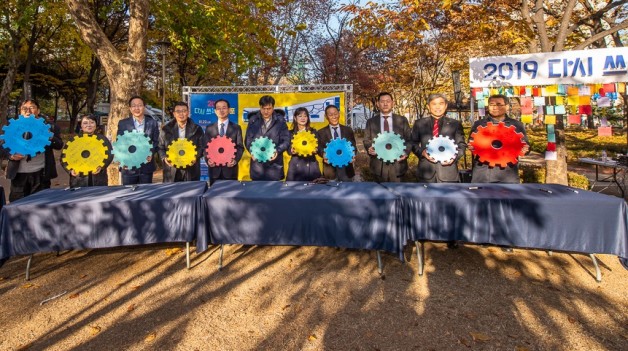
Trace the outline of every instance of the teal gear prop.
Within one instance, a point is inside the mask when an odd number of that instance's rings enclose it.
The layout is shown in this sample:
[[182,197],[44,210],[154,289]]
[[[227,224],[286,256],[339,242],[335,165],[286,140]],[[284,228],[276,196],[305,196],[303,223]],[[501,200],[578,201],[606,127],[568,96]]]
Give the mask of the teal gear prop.
[[295,134],[293,138],[291,146],[294,150],[297,155],[305,157],[311,155],[315,153],[318,147],[318,141],[315,135],[310,131],[302,131]]
[[193,165],[198,158],[198,154],[197,150],[195,146],[190,140],[186,139],[176,139],[171,143],[166,152],[167,160],[176,168],[182,169]]
[[258,162],[263,163],[268,162],[274,154],[276,150],[275,144],[272,140],[267,137],[259,137],[253,141],[251,145],[250,152],[251,154]]
[[4,134],[0,135],[0,140],[4,140],[4,148],[9,150],[10,154],[19,154],[32,157],[45,151],[45,147],[51,144],[51,140],[53,133],[50,129],[50,127],[43,118],[36,117],[32,114],[28,117],[21,115],[16,119],[9,119],[8,124],[2,127]]
[[152,156],[152,146],[148,137],[143,133],[134,130],[132,131],[125,131],[124,134],[118,136],[117,139],[113,144],[114,161],[119,162],[121,167],[126,167],[130,169],[138,168],[147,162],[147,157]]
[[343,138],[338,138],[328,142],[324,151],[327,159],[330,165],[338,168],[347,166],[352,160],[355,155],[355,149],[351,143],[347,140]]
[[452,139],[447,136],[440,135],[431,138],[427,143],[426,148],[428,155],[438,162],[445,163],[454,160],[458,153],[458,147],[453,139]]
[[65,145],[61,154],[61,163],[64,169],[69,172],[73,171],[79,175],[84,176],[97,171],[99,167],[103,168],[111,161],[111,151],[110,144],[101,137],[96,135],[84,134],[80,136],[73,136]]
[[405,154],[405,144],[403,140],[399,135],[392,132],[381,132],[373,141],[373,146],[378,158],[385,162],[392,163],[396,162],[401,157]]

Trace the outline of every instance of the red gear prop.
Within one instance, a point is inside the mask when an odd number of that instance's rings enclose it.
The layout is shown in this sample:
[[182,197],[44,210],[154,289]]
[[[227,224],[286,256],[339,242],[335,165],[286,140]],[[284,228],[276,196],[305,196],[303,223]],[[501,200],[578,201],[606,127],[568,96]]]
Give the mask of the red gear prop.
[[235,158],[236,151],[236,147],[234,142],[228,137],[224,136],[217,136],[207,143],[206,152],[208,159],[214,163],[219,166],[225,166]]
[[522,141],[523,133],[517,132],[515,126],[507,126],[502,122],[496,125],[489,121],[486,126],[479,126],[476,132],[472,133],[469,145],[473,147],[472,153],[478,156],[480,162],[486,162],[491,167],[498,167],[505,168],[509,163],[514,165],[518,163],[518,157],[521,153],[522,149],[526,144]]

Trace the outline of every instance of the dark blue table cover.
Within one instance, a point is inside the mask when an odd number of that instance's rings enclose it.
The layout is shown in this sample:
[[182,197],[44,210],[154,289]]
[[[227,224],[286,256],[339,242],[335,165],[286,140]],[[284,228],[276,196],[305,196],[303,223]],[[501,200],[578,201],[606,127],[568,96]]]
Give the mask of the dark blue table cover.
[[195,240],[199,231],[206,231],[202,228],[203,222],[200,217],[200,199],[207,187],[206,182],[183,182],[181,183],[140,185],[134,190],[129,186],[79,188],[75,190],[51,189],[42,191],[4,206],[0,216],[0,259],[17,255],[69,249],[98,248],[170,242],[183,242]]
[[197,240],[197,252],[203,252],[209,244],[286,245],[304,245],[341,247],[388,251],[402,257],[402,249],[405,239],[400,231],[399,198],[385,188],[373,183],[330,183],[326,185],[307,185],[302,182],[260,182],[216,181],[203,196],[203,211],[208,222],[209,234],[204,238],[199,236]]
[[626,202],[620,198],[554,184],[434,184],[384,183],[383,185],[401,197],[407,237],[412,240],[425,240],[442,241],[457,240],[474,243],[486,243],[498,245],[572,252],[614,254],[625,260],[628,256],[628,218]]

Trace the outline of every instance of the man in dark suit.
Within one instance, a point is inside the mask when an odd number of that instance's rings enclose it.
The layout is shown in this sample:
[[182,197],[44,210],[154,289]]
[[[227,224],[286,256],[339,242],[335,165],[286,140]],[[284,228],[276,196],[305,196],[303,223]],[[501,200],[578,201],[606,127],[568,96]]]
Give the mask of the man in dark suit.
[[[163,182],[166,183],[186,181],[199,181],[201,175],[200,166],[198,159],[202,153],[202,146],[204,134],[202,128],[189,118],[189,110],[188,105],[184,102],[177,102],[174,107],[174,119],[165,124],[160,131],[158,151],[160,156],[163,161]],[[192,142],[195,147],[196,157],[193,164],[184,168],[177,168],[173,166],[167,156],[167,151],[171,144],[178,139],[186,139]]]
[[323,170],[322,177],[333,180],[344,181],[351,181],[355,174],[353,165],[353,161],[347,166],[338,168],[330,165],[324,151],[327,145],[331,140],[339,138],[344,138],[352,144],[357,153],[357,147],[355,138],[352,128],[339,124],[340,114],[338,107],[330,105],[325,108],[325,116],[328,122],[328,126],[324,127],[318,131],[318,155],[323,158]]
[[[379,111],[371,118],[367,120],[366,124],[364,140],[364,145],[370,157],[370,163],[369,167],[377,182],[399,182],[408,170],[407,157],[411,150],[411,130],[407,118],[393,113],[394,102],[391,94],[387,92],[381,92],[377,98],[377,107]],[[392,163],[385,162],[377,157],[373,144],[373,140],[383,131],[388,131],[393,132],[401,136],[405,143],[405,153],[400,159]]]
[[[458,182],[459,178],[457,162],[464,154],[466,146],[462,124],[458,121],[445,116],[447,110],[448,102],[446,98],[443,94],[431,94],[428,98],[428,109],[431,116],[427,118],[422,118],[416,121],[412,129],[412,134],[413,152],[419,157],[419,163],[417,169],[417,175],[419,182],[431,183],[452,182]],[[427,153],[427,143],[434,137],[439,135],[445,136],[452,139],[458,147],[458,153],[456,157],[450,161],[442,163],[438,162]]]
[[[2,154],[8,158],[6,173],[6,178],[11,180],[9,201],[12,202],[37,192],[41,190],[50,188],[51,184],[51,180],[57,177],[56,166],[53,149],[60,150],[63,146],[63,142],[60,136],[60,129],[56,124],[50,123],[50,129],[53,133],[50,145],[45,147],[45,151],[33,157],[26,157],[18,153],[9,154],[10,150],[2,149]],[[34,100],[24,100],[21,106],[21,115],[27,116],[34,115],[43,118],[47,118],[40,114],[39,104]]]
[[211,124],[206,127],[204,142],[204,146],[214,138],[218,136],[226,136],[232,140],[235,144],[236,150],[235,158],[230,163],[225,166],[219,166],[212,162],[206,158],[209,169],[211,183],[218,179],[238,180],[238,163],[242,156],[244,148],[241,127],[235,123],[230,123],[229,119],[230,109],[230,105],[228,101],[221,98],[215,102],[215,112],[218,118],[216,123]]
[[253,156],[251,157],[250,176],[252,180],[282,180],[284,177],[283,153],[290,147],[291,140],[291,136],[287,126],[285,118],[274,111],[275,99],[271,96],[266,95],[261,97],[259,101],[260,109],[260,117],[250,118],[246,134],[245,141],[246,147],[250,153],[251,145],[256,138],[263,136],[267,137],[273,141],[275,145],[276,151],[269,161],[264,163],[258,162]]
[[[117,135],[120,136],[126,131],[131,131],[136,130],[145,134],[150,140],[152,146],[151,153],[155,153],[158,149],[159,133],[159,126],[156,120],[149,116],[144,116],[145,104],[143,100],[140,96],[133,96],[129,101],[129,106],[131,115],[130,118],[126,118],[119,121]],[[147,162],[137,169],[131,170],[123,168],[121,170],[123,185],[141,184],[152,183],[153,174],[156,168],[152,155],[147,157]]]
[[[486,126],[489,121],[496,125],[500,122],[504,122],[507,127],[513,125],[516,131],[522,133],[524,137],[523,140],[525,144],[522,148],[521,155],[529,153],[529,143],[524,125],[520,122],[508,116],[507,113],[510,107],[508,98],[504,95],[499,94],[490,96],[488,100],[488,114],[486,118],[476,121],[471,128],[470,135],[478,130],[478,126]],[[518,165],[509,165],[504,168],[496,167],[490,167],[488,164],[480,162],[476,155],[473,159],[472,176],[472,183],[520,183],[520,178],[518,172]],[[469,149],[473,151],[472,145],[469,145]]]

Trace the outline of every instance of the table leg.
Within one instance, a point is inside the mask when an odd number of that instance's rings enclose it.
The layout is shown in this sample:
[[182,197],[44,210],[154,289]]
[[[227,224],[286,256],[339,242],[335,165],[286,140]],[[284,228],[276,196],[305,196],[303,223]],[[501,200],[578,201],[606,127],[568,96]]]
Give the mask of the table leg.
[[188,242],[186,242],[186,264],[188,271],[190,268],[190,243]]
[[383,273],[383,266],[382,262],[381,255],[380,251],[375,252],[377,253],[378,269],[379,274],[382,275]]
[[417,253],[418,275],[422,276],[424,272],[424,244],[423,242],[415,241],[415,244]]
[[623,185],[619,183],[617,176],[618,174],[621,170],[616,167],[614,167],[613,170],[613,180],[618,187],[618,188],[621,193],[623,199],[624,197],[624,190],[622,186]]
[[221,271],[223,267],[223,250],[224,246],[222,243],[220,246],[219,260],[219,264],[218,267],[219,271]]
[[602,279],[601,275],[601,271],[599,267],[599,265],[596,258],[594,254],[589,254],[590,257],[594,265],[596,272],[596,280],[599,284],[600,283]]
[[35,255],[31,254],[27,262],[25,277],[25,280],[28,281],[30,280],[30,270],[31,264],[34,256]]
[[549,250],[545,251],[547,252],[548,256],[552,256],[553,255],[553,251]]

